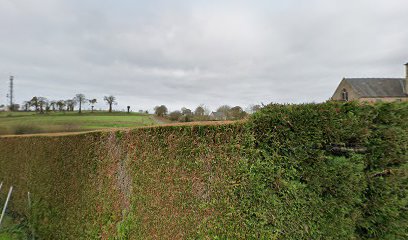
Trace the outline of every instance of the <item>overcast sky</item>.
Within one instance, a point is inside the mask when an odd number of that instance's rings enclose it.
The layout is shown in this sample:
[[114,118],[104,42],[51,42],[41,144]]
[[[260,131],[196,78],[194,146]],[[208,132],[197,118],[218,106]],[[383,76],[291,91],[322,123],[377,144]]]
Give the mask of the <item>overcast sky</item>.
[[408,62],[408,0],[228,0],[110,0],[0,0],[0,104],[6,104],[9,75],[15,75],[15,88],[16,102],[20,103],[34,96],[44,96],[55,100],[72,98],[76,93],[83,93],[89,98],[96,98],[101,102],[98,107],[106,107],[102,100],[104,95],[115,95],[119,103],[117,110],[131,104],[133,110],[152,109],[155,105],[164,104],[173,110],[186,106],[192,108],[203,103],[213,109],[222,104],[248,106],[249,104],[277,102],[285,103],[321,102],[329,99],[342,77],[405,77],[403,64]]

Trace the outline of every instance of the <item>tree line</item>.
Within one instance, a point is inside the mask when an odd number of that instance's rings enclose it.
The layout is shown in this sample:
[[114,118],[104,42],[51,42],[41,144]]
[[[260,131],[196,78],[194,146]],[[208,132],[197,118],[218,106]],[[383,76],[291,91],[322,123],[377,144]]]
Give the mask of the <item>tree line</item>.
[[[20,109],[24,111],[29,111],[33,110],[37,112],[42,113],[52,111],[61,111],[59,112],[67,111],[71,112],[75,111],[75,108],[78,107],[78,113],[81,113],[83,108],[84,104],[90,104],[92,113],[94,110],[94,106],[99,101],[95,98],[88,99],[84,94],[80,93],[75,95],[72,99],[60,100],[50,100],[45,97],[37,96],[32,97],[30,100],[24,101],[21,107],[17,104],[14,104],[17,106],[13,106],[9,109],[16,111]],[[112,112],[112,106],[117,104],[116,97],[112,95],[104,96],[103,100],[104,100],[109,107],[107,111]]]
[[155,113],[157,116],[166,118],[172,121],[186,122],[197,121],[222,120],[237,120],[244,119],[249,113],[253,113],[259,110],[262,107],[259,105],[252,105],[247,108],[247,111],[243,110],[243,108],[239,106],[232,107],[228,105],[223,105],[217,108],[216,112],[211,112],[208,107],[207,107],[202,104],[198,106],[193,110],[184,107],[179,110],[169,112],[168,108],[164,105],[156,106],[154,109]]

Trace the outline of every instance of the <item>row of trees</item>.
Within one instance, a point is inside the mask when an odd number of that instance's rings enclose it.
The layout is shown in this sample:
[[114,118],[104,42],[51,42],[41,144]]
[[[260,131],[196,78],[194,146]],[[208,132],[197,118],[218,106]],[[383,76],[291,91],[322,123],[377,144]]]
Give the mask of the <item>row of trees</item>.
[[157,106],[154,108],[156,116],[165,117],[173,121],[180,121],[187,122],[192,121],[209,120],[209,116],[210,112],[208,108],[203,105],[198,106],[194,111],[190,109],[184,107],[179,110],[174,111],[169,113],[168,108],[164,105],[160,105],[162,106]]
[[[28,111],[33,110],[42,113],[52,111],[74,111],[76,106],[78,106],[78,112],[81,113],[84,105],[88,103],[91,105],[92,112],[93,112],[95,104],[99,101],[95,98],[91,99],[87,99],[84,94],[76,94],[75,98],[64,100],[49,100],[44,97],[35,96],[29,100],[24,102],[22,106],[24,111]],[[117,104],[115,96],[110,95],[104,97],[104,101],[109,105],[109,112],[112,112],[112,106]]]
[[165,117],[173,121],[179,121],[183,122],[196,121],[221,120],[237,120],[245,118],[249,113],[253,113],[259,110],[262,107],[259,105],[252,105],[246,109],[248,111],[244,111],[242,107],[239,106],[231,107],[228,105],[223,105],[217,108],[216,112],[211,112],[206,106],[200,105],[193,110],[184,107],[179,110],[169,112],[167,107],[164,105],[154,107],[156,115],[160,117]]

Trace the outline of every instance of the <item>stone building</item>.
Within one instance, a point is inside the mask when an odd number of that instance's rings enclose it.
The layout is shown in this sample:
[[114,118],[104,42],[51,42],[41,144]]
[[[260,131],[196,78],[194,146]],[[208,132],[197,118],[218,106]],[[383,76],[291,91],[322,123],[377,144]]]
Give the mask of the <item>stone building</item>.
[[344,78],[340,83],[333,95],[331,100],[340,101],[353,101],[355,100],[363,102],[381,102],[404,101],[408,101],[408,63],[405,64],[406,70],[406,78]]
[[210,115],[210,119],[213,120],[219,121],[223,121],[227,120],[227,117],[224,112],[212,112]]

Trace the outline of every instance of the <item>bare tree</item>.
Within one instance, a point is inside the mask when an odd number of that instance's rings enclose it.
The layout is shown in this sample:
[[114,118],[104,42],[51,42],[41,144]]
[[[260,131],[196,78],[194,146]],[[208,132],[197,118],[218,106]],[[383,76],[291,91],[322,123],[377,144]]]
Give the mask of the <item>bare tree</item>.
[[209,120],[209,109],[202,104],[195,109],[194,114],[194,120],[199,121],[204,121]]
[[169,114],[169,119],[173,121],[178,121],[182,116],[182,112],[178,110],[174,111]]
[[92,113],[94,110],[94,106],[97,102],[97,99],[90,99],[89,102],[91,105],[91,107],[92,111],[91,109]]
[[40,111],[40,113],[44,113],[44,109],[45,109],[48,103],[48,102],[47,98],[43,97],[37,97],[37,103],[39,107]]
[[248,107],[248,112],[252,114],[258,111],[262,108],[262,106],[258,104],[254,105],[253,104]]
[[109,106],[109,112],[112,112],[112,105],[115,104],[115,105],[117,104],[116,99],[116,97],[112,95],[108,96],[106,96],[104,97],[104,101],[106,101]]
[[69,99],[65,101],[65,105],[67,106],[67,111],[74,111],[74,109],[77,103],[76,103],[75,99]]
[[205,112],[205,110],[203,106],[201,105],[197,107],[194,112],[194,115],[199,116],[204,116]]
[[184,107],[182,109],[181,107],[181,112],[183,115],[187,115],[190,116],[194,113],[191,111],[192,110]]
[[38,99],[35,95],[29,102],[30,102],[30,106],[33,106],[34,107],[36,112],[40,111],[39,110],[39,106]]
[[222,113],[225,117],[225,118],[229,119],[230,111],[231,107],[227,105],[224,105],[220,106],[217,110],[217,112]]
[[164,117],[168,112],[168,110],[166,106],[164,105],[160,105],[162,106],[157,106],[154,108],[155,112],[156,115],[159,116]]
[[48,113],[49,112],[51,108],[50,103],[49,101],[46,101],[45,106],[45,112]]
[[25,112],[29,111],[31,105],[30,101],[25,101],[23,102],[24,110],[25,111],[27,111]]
[[247,114],[240,106],[236,106],[232,108],[231,108],[229,112],[229,114],[230,118],[234,120],[243,119]]
[[63,111],[65,106],[66,106],[66,104],[64,100],[59,100],[59,102],[58,100],[56,104],[57,106],[59,111]]
[[50,107],[52,110],[53,111],[57,110],[56,109],[56,107],[57,101],[53,100],[52,101],[51,100],[49,104],[50,106]]
[[79,103],[79,109],[78,113],[81,113],[82,111],[82,104],[83,104],[88,100],[85,97],[85,95],[80,93],[81,94],[76,94],[75,98],[74,98],[77,103]]

